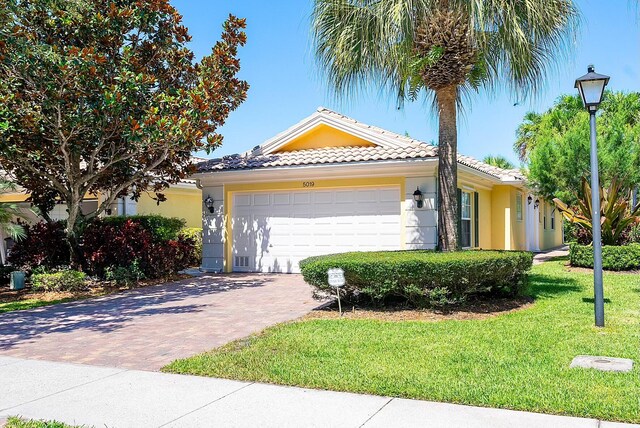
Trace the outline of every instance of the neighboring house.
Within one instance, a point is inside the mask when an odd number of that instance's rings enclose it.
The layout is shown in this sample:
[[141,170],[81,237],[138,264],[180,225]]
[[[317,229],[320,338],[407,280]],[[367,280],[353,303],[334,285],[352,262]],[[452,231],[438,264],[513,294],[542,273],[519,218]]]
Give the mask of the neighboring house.
[[[128,198],[119,198],[105,211],[104,216],[124,216],[147,214],[156,214],[168,217],[177,217],[186,219],[188,227],[201,227],[202,223],[201,210],[201,191],[197,188],[195,180],[184,180],[161,192],[165,195],[166,201],[159,203],[149,194],[142,194],[138,201]],[[30,195],[18,188],[16,192],[0,194],[0,202],[13,202],[28,209],[32,205],[27,201]],[[88,195],[82,201],[82,209],[84,213],[96,211],[103,195]],[[63,202],[55,206],[48,216],[55,220],[65,220],[67,216],[67,207]],[[36,216],[30,214],[29,219],[33,222],[41,220]]]
[[[127,216],[141,214],[156,214],[168,217],[185,218],[187,227],[202,227],[201,190],[197,188],[196,180],[184,180],[162,191],[167,200],[158,204],[150,194],[142,194],[137,202],[129,198],[119,198],[102,216]],[[28,209],[32,206],[27,200],[30,195],[18,188],[16,192],[0,194],[0,202],[10,202],[17,203],[19,207],[23,207],[23,212],[28,222],[34,223],[43,220]],[[103,195],[87,195],[81,204],[84,213],[95,211]],[[48,215],[55,220],[65,220],[67,217],[66,204],[57,204]],[[5,263],[8,242],[5,236],[0,231],[0,262]]]
[[[375,127],[366,125],[327,109],[319,108],[315,113],[272,139],[243,154],[214,159],[198,164],[198,173],[193,176],[202,186],[204,239],[202,269],[206,271],[299,272],[299,261],[309,256],[350,251],[417,249],[434,249],[437,242],[437,147]],[[551,204],[530,193],[518,171],[500,169],[466,156],[458,156],[458,168],[460,245],[465,248],[542,250],[562,245],[562,220]],[[416,199],[422,199],[420,209]]]

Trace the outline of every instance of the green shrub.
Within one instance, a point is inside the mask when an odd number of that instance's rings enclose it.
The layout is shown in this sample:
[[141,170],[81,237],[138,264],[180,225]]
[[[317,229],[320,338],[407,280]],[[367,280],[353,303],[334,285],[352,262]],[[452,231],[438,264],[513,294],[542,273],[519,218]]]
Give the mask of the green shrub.
[[192,227],[182,229],[179,233],[179,237],[188,239],[193,240],[194,244],[195,257],[199,263],[202,258],[203,229],[201,228]]
[[85,273],[72,270],[62,270],[62,271],[51,273],[45,273],[35,274],[31,276],[32,288],[37,291],[76,291],[83,290],[86,285],[85,281],[86,277]]
[[500,292],[514,295],[520,293],[524,285],[526,272],[531,268],[533,257],[530,252],[500,251],[467,251],[444,253],[429,251],[395,251],[391,252],[355,252],[307,258],[299,263],[305,281],[324,293],[333,289],[328,285],[327,270],[331,268],[342,268],[345,273],[346,284],[341,289],[341,293],[347,300],[365,296],[375,302],[380,302],[388,298],[402,298],[415,305],[441,306],[462,301],[469,295],[485,292]]
[[151,233],[155,241],[176,240],[180,231],[185,228],[186,220],[174,217],[165,217],[158,215],[137,215],[135,216],[121,216],[105,217],[103,220],[106,224],[119,227],[123,226],[125,222],[130,221],[140,226]]
[[[622,246],[603,246],[602,251],[603,269],[617,271],[640,269],[640,244],[631,244]],[[593,268],[593,246],[581,245],[573,242],[570,246],[569,258],[571,266]]]
[[629,234],[629,238],[628,236],[629,243],[636,243],[640,244],[640,224],[636,224],[630,229]]
[[104,278],[108,281],[112,281],[119,285],[124,285],[128,286],[136,284],[139,281],[147,277],[141,268],[138,260],[134,260],[129,267],[117,266],[106,267],[104,274]]

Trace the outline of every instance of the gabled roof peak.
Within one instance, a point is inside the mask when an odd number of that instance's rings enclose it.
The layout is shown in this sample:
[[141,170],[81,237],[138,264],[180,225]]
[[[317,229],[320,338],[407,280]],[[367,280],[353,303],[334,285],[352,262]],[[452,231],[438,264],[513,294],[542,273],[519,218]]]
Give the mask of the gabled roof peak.
[[[199,164],[200,172],[221,170],[248,169],[305,165],[398,160],[409,159],[425,159],[437,157],[438,150],[437,146],[374,126],[368,125],[320,105],[313,114],[262,144],[242,154],[231,155]],[[321,125],[326,125],[373,143],[376,147],[331,147],[277,152],[289,143],[289,142]],[[468,156],[458,155],[458,163],[489,175],[502,181],[521,181],[522,177],[519,171],[498,168]]]

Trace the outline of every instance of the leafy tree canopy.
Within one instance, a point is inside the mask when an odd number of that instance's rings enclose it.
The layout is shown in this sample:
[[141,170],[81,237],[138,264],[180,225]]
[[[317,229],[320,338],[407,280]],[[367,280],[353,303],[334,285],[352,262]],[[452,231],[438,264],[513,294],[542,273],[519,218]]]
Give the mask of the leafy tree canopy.
[[[589,115],[583,106],[579,95],[566,95],[559,98],[554,106],[542,114],[528,113],[517,131],[517,140],[513,148],[528,166],[527,175],[529,182],[546,198],[558,198],[571,205],[576,202],[576,196],[581,186],[581,177],[590,175],[590,138]],[[597,120],[597,132],[600,178],[605,186],[609,185],[615,177],[624,189],[629,189],[640,184],[640,93],[608,92],[600,107]]]
[[236,49],[246,43],[245,21],[230,15],[223,27],[222,37],[213,48],[211,54],[195,62],[194,53],[187,47],[190,37],[179,13],[165,0],[4,0],[0,8],[0,164],[13,179],[31,193],[35,204],[46,209],[57,199],[64,201],[68,208],[67,235],[73,237],[82,217],[80,203],[86,194],[106,194],[98,209],[86,217],[97,216],[118,197],[129,193],[138,198],[143,191],[155,192],[161,200],[161,190],[191,173],[190,154],[196,150],[213,150],[221,144],[222,136],[216,131],[245,98],[248,84],[236,77],[240,67]]

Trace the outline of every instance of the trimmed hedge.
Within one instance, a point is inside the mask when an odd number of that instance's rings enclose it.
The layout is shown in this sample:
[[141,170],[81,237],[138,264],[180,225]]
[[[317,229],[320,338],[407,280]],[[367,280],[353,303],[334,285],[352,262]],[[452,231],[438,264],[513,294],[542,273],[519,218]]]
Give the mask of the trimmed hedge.
[[517,295],[524,289],[526,272],[532,267],[533,256],[530,252],[510,251],[464,251],[445,253],[420,250],[408,251],[370,252],[356,252],[313,257],[300,261],[300,267],[305,281],[321,292],[333,291],[328,284],[327,270],[331,268],[342,268],[345,272],[346,285],[341,288],[341,294],[348,300],[361,297],[368,298],[375,302],[381,302],[389,298],[402,298],[417,306],[441,306],[463,301],[470,295],[485,292],[497,292]]
[[[616,271],[633,270],[640,269],[640,244],[632,244],[623,246],[603,246],[602,251],[603,269]],[[593,247],[590,245],[581,245],[573,242],[570,246],[569,258],[571,266],[593,268]]]
[[137,215],[133,216],[119,216],[105,217],[100,220],[106,224],[118,227],[122,227],[128,220],[140,226],[151,233],[154,240],[157,241],[176,240],[181,230],[185,228],[186,220],[181,218],[171,217],[165,217],[158,215]]

